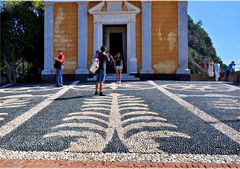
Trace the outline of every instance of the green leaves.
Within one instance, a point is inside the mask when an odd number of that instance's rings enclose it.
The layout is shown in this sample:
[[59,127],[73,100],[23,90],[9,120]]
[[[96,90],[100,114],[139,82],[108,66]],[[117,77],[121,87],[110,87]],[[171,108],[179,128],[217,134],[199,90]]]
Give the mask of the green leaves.
[[192,17],[188,16],[188,36],[189,56],[189,67],[194,75],[194,73],[200,73],[206,71],[206,69],[201,68],[201,66],[200,65],[207,61],[211,58],[214,60],[212,61],[218,60],[221,65],[222,69],[224,66],[222,63],[221,58],[217,56],[215,48],[214,49],[212,41],[208,34],[202,27],[203,23],[201,20],[199,21],[195,24],[191,18]]
[[[8,70],[16,71],[19,61],[25,62],[29,65],[33,64],[34,65],[38,65],[40,68],[43,58],[43,20],[44,22],[43,15],[44,10],[43,5],[43,1],[4,1],[4,5],[1,14],[1,46],[2,48],[1,55],[4,55],[3,60],[3,64],[13,66]],[[30,69],[30,67],[24,67],[24,69]],[[12,72],[8,72],[6,73],[12,74]],[[22,72],[27,72],[26,70]],[[40,64],[36,63],[39,62]]]

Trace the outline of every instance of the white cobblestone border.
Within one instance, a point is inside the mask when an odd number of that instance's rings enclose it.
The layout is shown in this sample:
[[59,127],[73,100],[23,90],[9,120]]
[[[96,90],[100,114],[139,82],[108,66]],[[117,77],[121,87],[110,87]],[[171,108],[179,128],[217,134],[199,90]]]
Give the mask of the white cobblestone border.
[[[26,112],[19,116],[14,119],[1,127],[0,130],[0,139],[2,138],[17,128],[28,120],[32,117],[38,113],[47,106],[54,101],[54,100],[62,95],[70,89],[69,87],[63,87],[62,89],[55,94],[54,94],[50,97],[49,97],[42,102],[38,104]],[[79,81],[75,81],[69,86],[73,86],[77,84],[78,84]]]
[[205,112],[201,110],[197,107],[185,101],[176,95],[170,92],[152,81],[147,81],[153,86],[154,86],[160,91],[172,99],[185,108],[190,111],[197,116],[219,131],[233,140],[239,144],[240,144],[240,134],[238,131],[223,123],[217,119],[211,116]]
[[195,162],[204,163],[219,163],[223,164],[227,163],[236,164],[240,164],[240,157],[237,155],[216,155],[194,154],[176,154],[158,153],[153,154],[131,153],[80,153],[58,152],[40,152],[12,151],[0,149],[0,159],[20,159],[43,160],[68,160],[91,161],[108,161],[131,162],[170,162],[197,163]]

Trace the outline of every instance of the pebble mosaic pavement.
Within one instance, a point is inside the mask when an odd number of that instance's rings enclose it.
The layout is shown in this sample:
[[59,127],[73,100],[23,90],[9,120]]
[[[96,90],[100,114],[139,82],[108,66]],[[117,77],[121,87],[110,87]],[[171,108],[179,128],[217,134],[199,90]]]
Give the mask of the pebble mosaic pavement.
[[125,82],[118,84],[111,82],[104,84],[106,97],[94,96],[94,83],[80,83],[76,81],[61,88],[56,88],[51,85],[18,85],[0,89],[0,160],[0,164],[9,164],[3,159],[36,160],[69,160],[86,162],[95,161],[98,166],[107,167],[100,162],[105,162],[116,164],[128,164],[128,168],[132,163],[146,164],[145,167],[155,167],[150,164],[156,164],[155,168],[161,165],[174,164],[167,167],[177,167],[177,164],[196,164],[221,164],[221,167],[233,165],[240,167],[240,87],[219,82],[190,82],[156,81]]

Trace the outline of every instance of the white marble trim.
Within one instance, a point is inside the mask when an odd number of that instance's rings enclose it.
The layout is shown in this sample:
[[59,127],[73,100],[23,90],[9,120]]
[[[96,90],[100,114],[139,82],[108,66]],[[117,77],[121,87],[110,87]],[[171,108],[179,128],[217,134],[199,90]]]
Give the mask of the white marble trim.
[[88,74],[89,72],[87,68],[88,52],[88,13],[87,15],[88,9],[88,2],[86,1],[82,2],[78,2],[78,64],[76,72],[76,74]]
[[152,33],[151,35],[152,27],[152,22],[151,24],[152,18],[152,5],[151,1],[142,1],[142,65],[141,74],[145,74],[147,73],[151,74],[153,73],[152,64]]
[[[128,62],[127,67],[127,73],[129,74],[133,74],[137,73],[137,69],[136,48],[136,14],[141,10],[136,7],[135,6],[133,11],[108,11],[102,12],[101,9],[104,4],[103,2],[88,10],[90,14],[93,14],[94,18],[94,38],[93,57],[94,57],[96,50],[100,50],[101,45],[102,47],[103,39],[103,25],[119,25],[119,24],[123,25],[127,25],[127,58]],[[128,8],[133,9],[132,4],[124,2],[127,4],[125,5],[131,5],[131,6]]]
[[54,74],[53,61],[53,21],[54,7],[54,3],[50,2],[45,2],[44,5],[45,10],[44,13],[44,70],[42,71],[42,75],[49,75]]
[[188,2],[186,1],[179,1],[178,4],[178,62],[179,66],[177,72],[177,74],[190,74],[190,70],[188,68],[188,25],[187,14]]

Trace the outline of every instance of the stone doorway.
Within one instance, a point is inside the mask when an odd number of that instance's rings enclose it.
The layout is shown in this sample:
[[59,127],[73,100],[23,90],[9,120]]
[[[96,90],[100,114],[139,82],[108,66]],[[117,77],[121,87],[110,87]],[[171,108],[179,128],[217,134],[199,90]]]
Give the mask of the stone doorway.
[[[127,47],[126,36],[127,26],[125,25],[104,25],[103,28],[103,43],[106,47],[107,51],[109,51],[112,56],[114,56],[119,52],[121,53],[123,60],[123,73],[127,73],[127,50],[126,45]],[[112,63],[108,64],[107,73],[115,73],[115,69]]]

